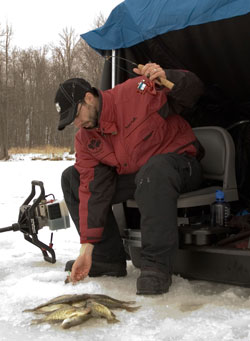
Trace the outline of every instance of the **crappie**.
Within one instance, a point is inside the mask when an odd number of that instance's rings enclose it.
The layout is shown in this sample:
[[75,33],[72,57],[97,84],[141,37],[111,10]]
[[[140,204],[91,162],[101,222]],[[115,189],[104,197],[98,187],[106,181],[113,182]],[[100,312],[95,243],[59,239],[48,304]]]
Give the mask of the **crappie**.
[[36,314],[48,314],[54,311],[64,308],[69,308],[72,306],[68,304],[50,304],[52,305],[47,305],[40,308],[27,309],[22,312],[34,312]]
[[109,301],[115,302],[121,304],[134,304],[137,302],[133,301],[126,301],[118,300],[110,296],[105,295],[101,294],[89,294],[90,298],[93,299],[103,299]]
[[90,299],[95,300],[101,303],[101,304],[108,305],[110,309],[111,308],[118,308],[125,309],[128,311],[133,311],[138,309],[138,307],[127,307],[127,305],[133,304],[136,302],[134,301],[124,301],[118,300],[106,295],[98,294],[74,294],[72,295],[68,294],[66,295],[62,295],[54,298],[34,308],[30,309],[26,309],[25,311],[34,312],[39,310],[44,307],[57,304],[67,304],[77,306],[84,306],[86,301]]
[[90,295],[88,294],[84,294],[80,295],[74,294],[72,295],[68,294],[66,295],[62,295],[54,298],[46,302],[45,303],[31,309],[26,309],[25,312],[29,311],[30,312],[38,310],[46,306],[58,304],[67,304],[71,305],[74,303],[79,302],[83,302],[90,298]]
[[90,298],[91,295],[87,294],[72,294],[74,295],[67,294],[69,295],[64,295],[56,297],[57,298],[52,299],[43,305],[48,305],[56,303],[59,304],[70,304],[81,301],[85,301]]
[[90,307],[82,310],[78,310],[72,313],[70,316],[63,320],[61,327],[64,329],[68,329],[74,326],[79,325],[91,318],[90,311],[91,313],[91,309]]
[[103,305],[104,305],[110,309],[123,309],[127,311],[132,312],[138,310],[140,307],[141,306],[131,307],[127,305],[136,303],[133,301],[123,301],[117,300],[111,297],[104,295],[99,295],[95,294],[97,295],[91,295],[91,300],[95,300],[94,301]]
[[77,310],[75,309],[77,308],[71,307],[67,308],[63,308],[55,311],[47,315],[44,318],[40,319],[36,319],[31,321],[31,324],[38,324],[46,322],[51,323],[61,322],[67,318],[73,313]]
[[78,308],[82,308],[86,307],[86,302],[88,301],[82,301],[78,302],[72,303],[72,306]]
[[115,323],[119,322],[118,318],[117,320],[115,314],[102,304],[98,303],[94,301],[88,301],[87,306],[91,308],[91,315],[94,317],[101,317],[106,319],[108,323]]

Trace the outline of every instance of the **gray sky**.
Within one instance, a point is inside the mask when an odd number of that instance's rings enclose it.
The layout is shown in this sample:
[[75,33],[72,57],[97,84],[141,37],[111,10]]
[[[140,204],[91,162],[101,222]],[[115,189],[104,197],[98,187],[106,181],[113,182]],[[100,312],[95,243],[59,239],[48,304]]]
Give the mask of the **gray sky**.
[[93,29],[93,24],[96,17],[101,13],[107,18],[114,7],[123,1],[121,0],[34,0],[1,0],[0,9],[0,28],[4,29],[6,24],[11,25],[14,33],[12,41],[12,45],[22,48],[35,47],[40,47],[46,44],[53,43],[57,43],[59,39],[59,34],[65,28],[73,28],[78,36],[79,35]]

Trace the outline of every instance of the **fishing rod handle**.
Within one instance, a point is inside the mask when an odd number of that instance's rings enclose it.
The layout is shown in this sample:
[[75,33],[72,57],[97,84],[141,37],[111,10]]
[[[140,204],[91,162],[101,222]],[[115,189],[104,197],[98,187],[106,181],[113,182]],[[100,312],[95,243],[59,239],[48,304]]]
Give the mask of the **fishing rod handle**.
[[[171,90],[173,87],[174,85],[175,84],[170,81],[162,77],[159,77],[159,80],[161,84],[162,85],[166,87]],[[138,66],[137,66],[140,71],[144,66],[143,64],[142,64],[138,64]]]

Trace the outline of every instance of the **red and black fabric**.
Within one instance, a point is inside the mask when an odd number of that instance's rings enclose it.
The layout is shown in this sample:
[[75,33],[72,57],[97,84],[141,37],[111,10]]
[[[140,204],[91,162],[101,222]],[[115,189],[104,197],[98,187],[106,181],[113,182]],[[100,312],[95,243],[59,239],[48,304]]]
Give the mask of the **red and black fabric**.
[[[174,70],[171,74],[171,81],[175,83],[172,90],[165,88],[159,90],[155,87],[155,83],[142,76],[130,79],[110,90],[100,92],[102,107],[100,111],[98,128],[89,130],[82,128],[77,132],[75,141],[76,155],[76,161],[75,166],[80,175],[80,183],[79,192],[80,204],[79,208],[81,239],[81,243],[96,243],[100,241],[111,200],[115,192],[115,174],[129,174],[137,172],[153,155],[171,153],[177,150],[181,153],[186,153],[195,157],[197,150],[192,143],[196,138],[189,124],[179,115],[173,113],[179,101],[178,113],[183,106],[191,107],[203,91],[203,83],[191,72]],[[142,81],[146,85],[142,90],[137,87]],[[166,105],[169,100],[173,101],[167,106]],[[164,114],[161,113],[164,108]]]

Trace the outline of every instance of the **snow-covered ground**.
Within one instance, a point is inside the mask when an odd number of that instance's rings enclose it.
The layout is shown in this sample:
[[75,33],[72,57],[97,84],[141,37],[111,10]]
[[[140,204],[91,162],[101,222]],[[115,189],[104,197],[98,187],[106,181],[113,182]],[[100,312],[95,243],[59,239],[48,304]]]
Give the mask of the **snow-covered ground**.
[[[156,341],[160,340],[173,341],[201,341],[206,340],[213,341],[250,340],[250,289],[200,281],[190,281],[175,275],[169,293],[155,297],[136,296],[135,291],[136,281],[139,271],[128,261],[128,275],[125,279],[108,277],[84,280],[76,285],[64,284],[65,277],[64,266],[66,261],[77,256],[79,248],[78,236],[71,221],[71,228],[55,232],[53,241],[57,259],[56,264],[51,264],[43,260],[42,254],[38,248],[25,241],[21,232],[8,232],[0,234],[0,340],[31,340],[62,341],[88,340]],[[96,293],[108,295],[122,300],[134,300],[142,307],[134,313],[118,310],[114,311],[121,323],[113,324],[107,324],[105,320],[92,319],[80,326],[65,330],[57,326],[44,324],[33,326],[29,324],[34,315],[21,312],[25,309],[33,307],[59,295],[78,293]],[[7,227],[16,222],[18,218],[19,208],[30,192],[32,180],[39,180],[44,182],[46,194],[53,193],[57,199],[62,199],[62,194],[60,186],[60,177],[62,170],[71,165],[74,161],[30,161],[30,157],[23,157],[22,161],[16,159],[5,162],[0,162],[0,214],[1,218],[0,227]],[[50,237],[49,227],[45,227],[38,234],[39,238],[48,245]]]

